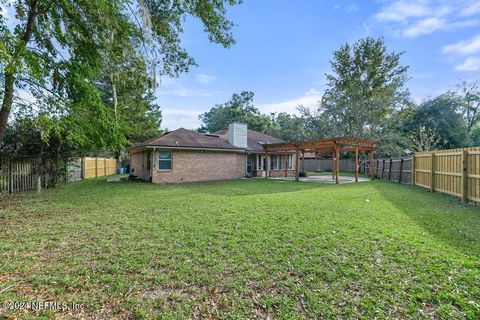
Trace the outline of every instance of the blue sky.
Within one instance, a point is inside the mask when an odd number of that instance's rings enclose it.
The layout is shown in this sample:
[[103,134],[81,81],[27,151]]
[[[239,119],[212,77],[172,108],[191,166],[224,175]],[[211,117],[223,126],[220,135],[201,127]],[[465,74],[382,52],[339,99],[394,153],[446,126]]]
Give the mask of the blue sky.
[[[176,79],[163,78],[155,94],[164,114],[162,127],[171,130],[181,127],[196,128],[201,126],[197,116],[209,110],[216,104],[226,102],[233,93],[248,89],[255,93],[254,103],[263,113],[280,112],[296,113],[298,104],[314,109],[325,89],[325,73],[330,72],[329,62],[333,52],[346,42],[352,43],[363,36],[384,37],[389,51],[405,52],[400,63],[410,66],[409,73],[410,79],[407,84],[413,98],[418,102],[454,88],[458,81],[480,79],[480,0],[341,0],[337,1],[329,0],[244,0],[243,4],[228,9],[228,17],[237,24],[233,31],[237,44],[228,49],[209,42],[200,22],[192,18],[187,19],[183,36],[183,44],[200,65]],[[14,1],[8,0],[4,4],[0,1],[3,12],[13,20],[13,8],[5,5]],[[29,92],[19,88],[19,95],[27,101],[34,99]]]
[[187,21],[183,38],[184,45],[200,65],[178,79],[163,79],[157,91],[158,102],[163,110],[163,127],[171,130],[179,127],[194,128],[200,125],[198,115],[208,110],[216,104],[226,102],[233,93],[248,89],[255,92],[255,103],[262,112],[296,112],[296,106],[302,104],[313,108],[325,89],[325,73],[330,71],[329,62],[333,52],[346,42],[352,42],[364,36],[378,37],[383,36],[390,51],[405,51],[401,63],[410,66],[408,86],[414,99],[420,101],[455,87],[460,79],[471,80],[480,78],[480,0],[435,1],[431,0],[409,1],[346,1],[280,0],[274,1],[256,0],[245,0],[242,5],[230,8],[228,16],[236,23],[234,34],[237,44],[228,50],[210,43],[199,22],[192,19]]

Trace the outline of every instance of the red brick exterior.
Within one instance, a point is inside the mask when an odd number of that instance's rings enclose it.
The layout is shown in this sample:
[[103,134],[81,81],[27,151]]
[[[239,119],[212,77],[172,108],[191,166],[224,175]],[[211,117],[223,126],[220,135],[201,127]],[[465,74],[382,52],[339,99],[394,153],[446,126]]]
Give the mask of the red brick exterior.
[[[173,183],[237,179],[245,176],[245,164],[246,156],[244,153],[213,151],[200,151],[172,150],[172,169],[168,171],[158,170],[158,150],[153,153],[154,157],[152,161],[152,172],[151,177],[153,183]],[[142,180],[150,180],[150,172],[146,170],[146,160],[143,160],[144,163],[142,168],[142,153],[145,158],[147,152],[136,153],[131,155],[131,165],[135,170],[135,174]]]
[[[169,171],[164,171],[158,170],[158,148],[155,152],[151,151],[150,155],[151,159],[151,171],[147,169],[147,151],[134,152],[130,154],[131,160],[131,166],[134,170],[135,175],[141,180],[150,181],[154,183],[171,183],[239,179],[245,176],[246,164],[246,153],[215,151],[205,151],[171,150],[172,154],[172,169]],[[269,170],[269,177],[285,177],[285,169]],[[264,177],[264,172],[253,169],[253,177]],[[287,177],[295,177],[295,170],[287,170]],[[295,154],[292,161],[296,160]]]
[[130,153],[130,163],[131,169],[134,169],[134,175],[136,175],[139,179],[148,181],[150,177],[150,171],[147,171],[147,152],[138,152],[134,153]]

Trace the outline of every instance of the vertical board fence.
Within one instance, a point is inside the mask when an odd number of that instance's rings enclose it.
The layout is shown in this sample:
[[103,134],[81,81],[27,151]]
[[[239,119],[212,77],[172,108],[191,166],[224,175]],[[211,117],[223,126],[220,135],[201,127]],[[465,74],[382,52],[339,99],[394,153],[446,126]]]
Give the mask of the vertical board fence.
[[[412,174],[412,156],[405,156],[407,157],[393,158],[380,158],[374,159],[373,163],[374,167],[374,173],[376,178],[388,180],[406,184],[411,184]],[[361,164],[359,169],[360,173],[369,174],[370,172],[370,161],[363,161]]]
[[414,180],[412,184],[429,189],[433,192],[440,192],[463,198],[462,199],[466,202],[480,203],[480,147],[470,147],[468,148],[441,150],[426,152],[416,153],[414,159]]
[[[55,177],[53,165],[51,161],[42,162],[38,159],[9,159],[0,157],[0,194],[14,193],[31,190],[35,190],[39,187],[44,188],[51,186]],[[85,158],[70,162],[65,172],[61,174],[57,181],[71,182],[89,178],[105,176],[115,174],[117,170],[117,163],[116,159],[102,158]]]
[[[414,156],[392,159],[388,159],[378,158],[373,161],[375,178],[379,178],[417,186],[429,189],[432,192],[439,192],[462,198],[463,201],[480,204],[480,147],[470,147],[466,148],[443,150],[438,150],[422,152],[417,152]],[[367,160],[360,165],[360,172],[368,175],[370,163]]]
[[37,161],[27,160],[19,160],[13,161],[5,159],[0,159],[0,193],[14,193],[34,189],[37,183],[37,174],[39,165]]
[[[312,171],[310,172],[319,171],[332,171],[332,159],[305,159],[304,164],[305,171]],[[346,159],[341,159],[339,164],[341,172],[355,172],[355,160],[351,158]]]
[[117,171],[117,160],[108,158],[89,157],[85,157],[83,160],[83,178],[86,179],[99,177],[103,176],[114,175]]

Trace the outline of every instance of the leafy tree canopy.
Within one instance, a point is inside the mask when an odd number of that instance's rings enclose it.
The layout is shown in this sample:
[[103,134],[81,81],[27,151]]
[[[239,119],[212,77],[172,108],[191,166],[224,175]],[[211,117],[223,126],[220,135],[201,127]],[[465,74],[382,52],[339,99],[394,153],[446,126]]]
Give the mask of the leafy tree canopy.
[[203,122],[199,132],[208,132],[212,133],[219,130],[227,128],[229,124],[235,121],[239,121],[247,124],[249,129],[261,132],[266,132],[269,127],[271,121],[269,117],[261,113],[253,104],[254,93],[250,91],[241,91],[243,92],[233,94],[231,99],[225,103],[221,104],[218,104],[209,111],[199,116],[199,119]]
[[[238,4],[237,0],[208,0],[186,1],[150,0],[127,1],[117,0],[79,1],[69,0],[18,0],[13,5],[15,19],[8,25],[5,16],[0,17],[0,143],[3,139],[3,135],[12,107],[21,107],[21,97],[15,94],[21,90],[29,91],[36,99],[36,110],[41,128],[47,137],[51,132],[57,132],[64,142],[73,143],[86,150],[117,148],[126,144],[129,138],[123,134],[120,113],[124,111],[133,111],[133,119],[140,112],[153,112],[150,107],[134,110],[116,97],[115,90],[106,99],[101,87],[108,88],[101,79],[107,76],[114,88],[123,80],[128,68],[122,64],[127,55],[144,64],[132,72],[142,70],[141,75],[130,81],[140,81],[143,89],[146,82],[151,86],[155,84],[155,75],[176,76],[188,70],[196,62],[181,45],[180,37],[186,16],[193,16],[201,21],[210,41],[229,47],[234,43],[231,31],[233,23],[226,18],[227,6]],[[143,90],[141,96],[148,96],[148,90]]]
[[338,50],[334,52],[334,56],[330,63],[332,68],[332,73],[327,75],[327,88],[321,103],[321,113],[334,124],[339,134],[363,137],[370,137],[381,130],[387,117],[393,113],[395,109],[402,107],[408,97],[408,91],[403,87],[407,78],[406,72],[409,68],[400,64],[401,53],[388,53],[383,39],[364,38],[351,45],[347,43]]
[[420,104],[411,118],[405,123],[404,128],[405,132],[417,133],[422,130],[429,133],[436,142],[434,148],[446,149],[467,146],[468,140],[468,128],[459,110],[462,101],[456,96],[450,93],[446,93],[434,98],[426,101]]

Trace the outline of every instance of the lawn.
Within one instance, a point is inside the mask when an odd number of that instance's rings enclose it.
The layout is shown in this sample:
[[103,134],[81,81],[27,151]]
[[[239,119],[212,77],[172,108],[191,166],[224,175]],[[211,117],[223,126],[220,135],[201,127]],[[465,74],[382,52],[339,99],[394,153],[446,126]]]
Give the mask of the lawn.
[[72,302],[83,304],[83,309],[71,313],[47,311],[36,312],[8,311],[10,317],[55,316],[104,319],[115,318],[267,318],[294,319],[317,318],[480,319],[480,209],[444,195],[430,193],[423,189],[380,181],[340,185],[329,185],[260,179],[164,186],[138,182],[106,183],[104,178],[70,184],[46,191],[39,196],[33,193],[1,199],[0,212],[0,301],[43,301]]

